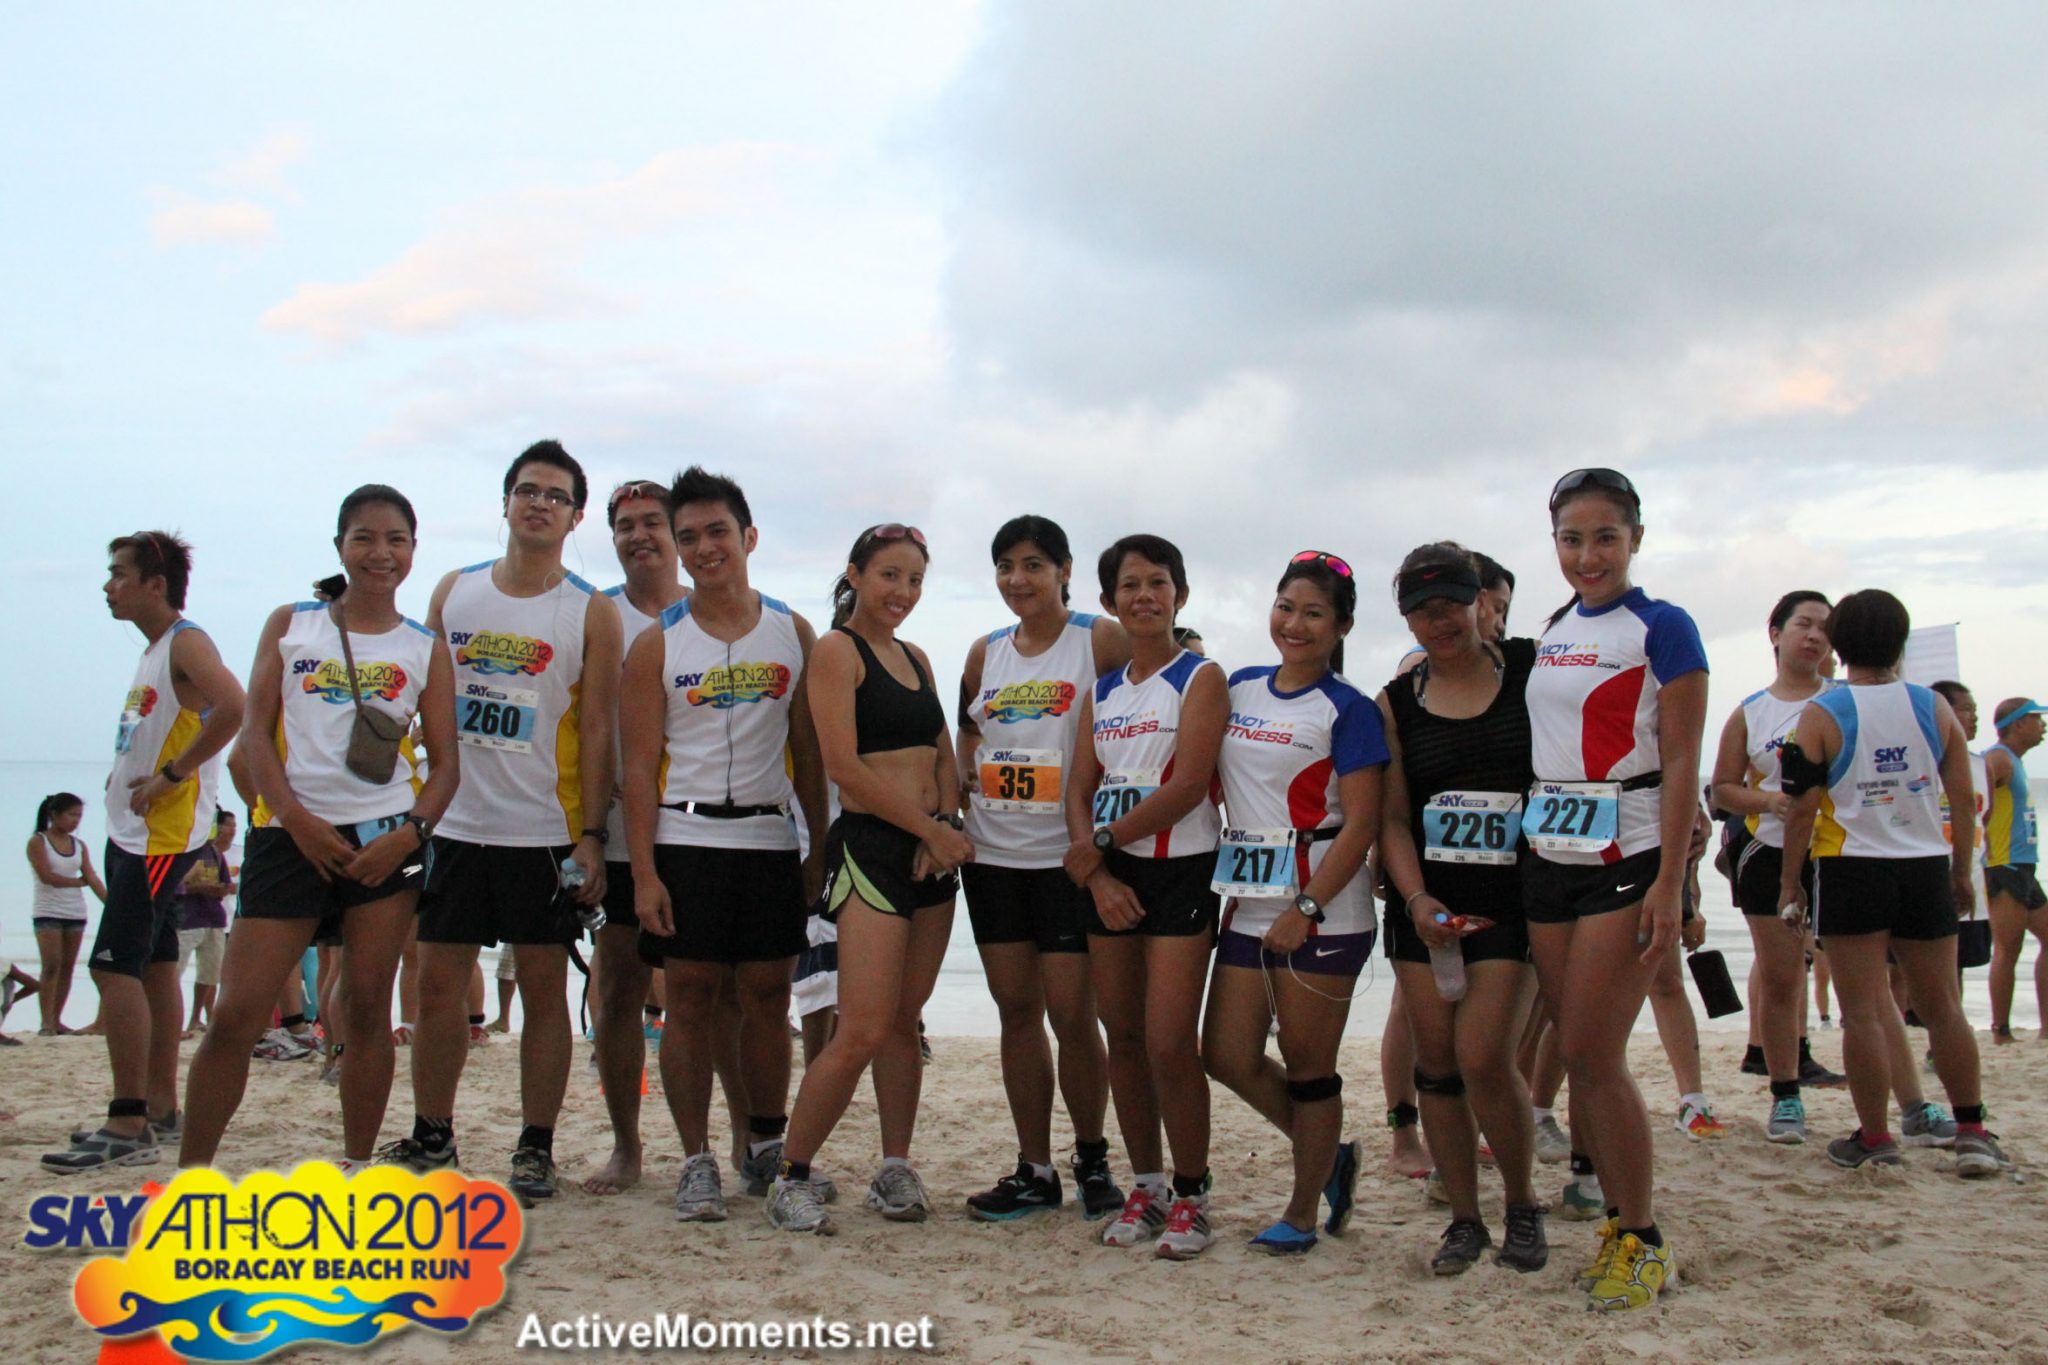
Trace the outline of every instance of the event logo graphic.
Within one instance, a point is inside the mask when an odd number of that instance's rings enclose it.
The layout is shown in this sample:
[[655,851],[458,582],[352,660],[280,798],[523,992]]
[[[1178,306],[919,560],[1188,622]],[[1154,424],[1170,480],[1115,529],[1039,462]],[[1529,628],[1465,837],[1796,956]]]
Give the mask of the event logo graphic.
[[155,688],[144,685],[131,688],[124,702],[124,719],[139,719],[149,716],[154,710],[158,700],[158,694]]
[[147,1185],[139,1195],[43,1195],[31,1202],[24,1245],[36,1250],[103,1249],[76,1277],[73,1300],[83,1321],[104,1339],[153,1339],[171,1358],[248,1362],[305,1342],[359,1347],[413,1327],[451,1335],[464,1330],[505,1298],[505,1267],[521,1246],[524,1224],[518,1203],[501,1185],[442,1170],[423,1177],[398,1166],[374,1166],[349,1178],[330,1164],[313,1161],[289,1174],[257,1171],[236,1182],[211,1169],[184,1170],[167,1186]]
[[[317,695],[332,704],[353,704],[346,664],[336,660],[297,660],[293,666],[294,674],[300,677],[303,693]],[[396,702],[406,687],[408,678],[402,667],[391,663],[367,661],[358,663],[356,670],[356,684],[364,698]]]
[[1069,711],[1077,694],[1074,684],[1064,680],[1030,680],[987,691],[984,696],[988,718],[994,722],[1007,723],[1063,716]]
[[545,672],[552,660],[554,651],[547,642],[516,634],[479,631],[451,635],[451,642],[456,648],[454,662],[459,667],[468,667],[483,675],[518,675],[537,676]]
[[685,691],[685,699],[692,706],[708,705],[721,710],[764,700],[779,700],[790,691],[792,672],[784,663],[760,662],[716,666],[700,674],[680,674],[673,685]]

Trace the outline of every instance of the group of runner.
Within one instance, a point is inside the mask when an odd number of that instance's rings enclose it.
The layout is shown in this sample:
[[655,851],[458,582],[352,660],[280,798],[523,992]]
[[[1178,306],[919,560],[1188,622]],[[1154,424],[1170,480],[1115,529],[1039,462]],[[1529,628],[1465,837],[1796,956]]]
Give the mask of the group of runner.
[[[1190,588],[1181,550],[1156,535],[1123,536],[1096,561],[1101,615],[1073,608],[1074,556],[1059,525],[1033,514],[1003,524],[989,549],[1009,622],[971,645],[950,720],[929,657],[899,634],[921,594],[931,549],[916,526],[880,523],[854,540],[824,633],[750,580],[760,533],[741,487],[704,469],[619,485],[605,507],[625,582],[603,593],[563,567],[562,549],[590,500],[584,471],[558,443],[537,443],[504,474],[505,555],[446,575],[419,623],[394,606],[417,546],[414,511],[397,490],[369,484],[343,501],[335,541],[343,572],[268,619],[245,694],[182,608],[190,554],[159,532],[114,541],[107,602],[150,640],[122,718],[109,816],[108,911],[89,960],[106,1004],[115,1093],[105,1124],[44,1161],[58,1171],[147,1163],[178,1134],[175,890],[235,735],[257,800],[219,1003],[187,1084],[179,1161],[212,1164],[280,985],[310,942],[341,943],[343,1169],[378,1160],[426,1171],[455,1165],[467,987],[482,946],[511,953],[526,1014],[511,1187],[530,1202],[555,1195],[554,1132],[570,1068],[566,965],[586,927],[595,940],[597,1053],[615,1149],[586,1189],[612,1194],[640,1178],[640,1004],[658,965],[667,1012],[658,1065],[685,1160],[673,1201],[680,1220],[727,1217],[707,1116],[715,1061],[725,1054],[746,1128],[734,1165],[777,1229],[830,1233],[835,1187],[813,1165],[865,1073],[873,1072],[883,1157],[865,1201],[888,1220],[922,1221],[933,1203],[910,1160],[922,1081],[919,1030],[962,890],[1001,1023],[1003,1078],[1020,1151],[1015,1169],[966,1201],[970,1218],[1005,1222],[1064,1204],[1051,1124],[1056,1089],[1074,1131],[1069,1174],[1104,1243],[1187,1260],[1211,1245],[1210,1076],[1274,1123],[1294,1153],[1287,1205],[1252,1246],[1297,1255],[1348,1222],[1360,1153],[1346,1140],[1337,1048],[1384,900],[1421,1118],[1453,1216],[1431,1265],[1456,1274],[1492,1247],[1475,1179],[1482,1132],[1507,1192],[1499,1263],[1533,1272],[1549,1255],[1531,1168],[1540,1137],[1516,1047],[1540,1014],[1569,1082],[1574,1185],[1599,1238],[1577,1282],[1602,1310],[1652,1304],[1675,1266],[1655,1211],[1650,1121],[1625,1051],[1644,998],[1676,964],[1699,820],[1707,661],[1691,617],[1633,584],[1643,507],[1624,474],[1581,468],[1556,482],[1547,507],[1569,600],[1535,641],[1505,634],[1510,576],[1457,543],[1425,543],[1403,557],[1389,603],[1417,648],[1375,697],[1340,671],[1361,602],[1356,570],[1339,555],[1307,549],[1281,567],[1268,625],[1276,663],[1226,673],[1177,633]],[[1898,601],[1874,589],[1841,600],[1793,592],[1769,618],[1778,677],[1731,716],[1713,772],[1712,801],[1748,823],[1736,879],[1755,940],[1773,1141],[1804,1141],[1796,1021],[1809,901],[1833,959],[1859,1131],[1829,1146],[1839,1165],[1898,1160],[1886,1110],[1904,1042],[1885,976],[1888,951],[1904,974],[1955,1116],[1919,1101],[1900,1131],[1946,1123],[1962,1175],[1998,1170],[1955,980],[1956,921],[1970,910],[1978,788],[2009,868],[1992,893],[2038,911],[2023,769],[2011,760],[1974,790],[1963,728],[1948,700],[1896,680],[1908,622]],[[791,1100],[790,981],[821,920],[837,928],[838,1022]],[[394,1069],[389,1004],[399,954],[417,932],[420,980],[411,1134],[378,1146]],[[2008,756],[2039,740],[2041,707],[2001,707]],[[1113,1101],[1131,1175],[1127,1194],[1112,1173],[1105,1119]],[[1848,668],[1843,687],[1819,677],[1831,648]]]

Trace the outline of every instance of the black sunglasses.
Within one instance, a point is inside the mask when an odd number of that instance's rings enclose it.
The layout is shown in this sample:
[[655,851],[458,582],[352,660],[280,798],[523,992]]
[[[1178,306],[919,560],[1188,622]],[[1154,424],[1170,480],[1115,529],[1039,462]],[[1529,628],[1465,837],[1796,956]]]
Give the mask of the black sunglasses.
[[1624,493],[1640,507],[1641,500],[1637,490],[1627,476],[1615,470],[1601,467],[1575,469],[1560,478],[1554,486],[1549,501],[1550,510],[1554,512],[1563,500],[1571,494],[1587,487],[1599,488]]

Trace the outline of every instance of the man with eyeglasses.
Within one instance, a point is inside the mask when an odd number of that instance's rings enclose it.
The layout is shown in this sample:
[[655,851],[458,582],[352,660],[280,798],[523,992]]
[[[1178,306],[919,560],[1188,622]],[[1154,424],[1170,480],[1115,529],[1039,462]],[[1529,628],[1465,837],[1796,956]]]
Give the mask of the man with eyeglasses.
[[557,441],[536,442],[511,463],[503,482],[507,543],[503,557],[447,574],[434,590],[427,620],[453,650],[463,781],[433,837],[431,868],[419,918],[420,1014],[413,1043],[414,1131],[380,1151],[379,1158],[425,1172],[455,1166],[454,1103],[469,1046],[464,996],[482,946],[500,945],[515,957],[525,1023],[520,1052],[523,1126],[512,1158],[510,1188],[526,1202],[553,1196],[558,1185],[551,1141],[567,1087],[571,1036],[566,994],[567,949],[580,934],[579,910],[600,906],[605,892],[605,816],[611,792],[621,627],[613,602],[563,566],[563,544],[582,519],[589,488],[582,468]]
[[190,547],[173,535],[148,530],[113,540],[104,594],[110,616],[136,625],[147,641],[121,714],[106,799],[105,908],[88,963],[100,1000],[114,1089],[104,1126],[73,1135],[69,1149],[43,1156],[45,1169],[69,1173],[158,1162],[160,1138],[177,1139],[177,1066],[183,1008],[178,973],[178,887],[209,836],[223,751],[239,729],[246,697],[207,634],[182,615],[191,568]]

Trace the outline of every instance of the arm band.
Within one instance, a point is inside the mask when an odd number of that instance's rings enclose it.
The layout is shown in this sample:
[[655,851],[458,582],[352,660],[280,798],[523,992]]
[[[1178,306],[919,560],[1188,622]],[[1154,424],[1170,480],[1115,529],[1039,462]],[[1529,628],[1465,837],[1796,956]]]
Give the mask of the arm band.
[[1827,771],[1823,764],[1806,756],[1795,739],[1787,739],[1780,750],[1781,788],[1786,794],[1796,799],[1807,791],[1827,785]]

